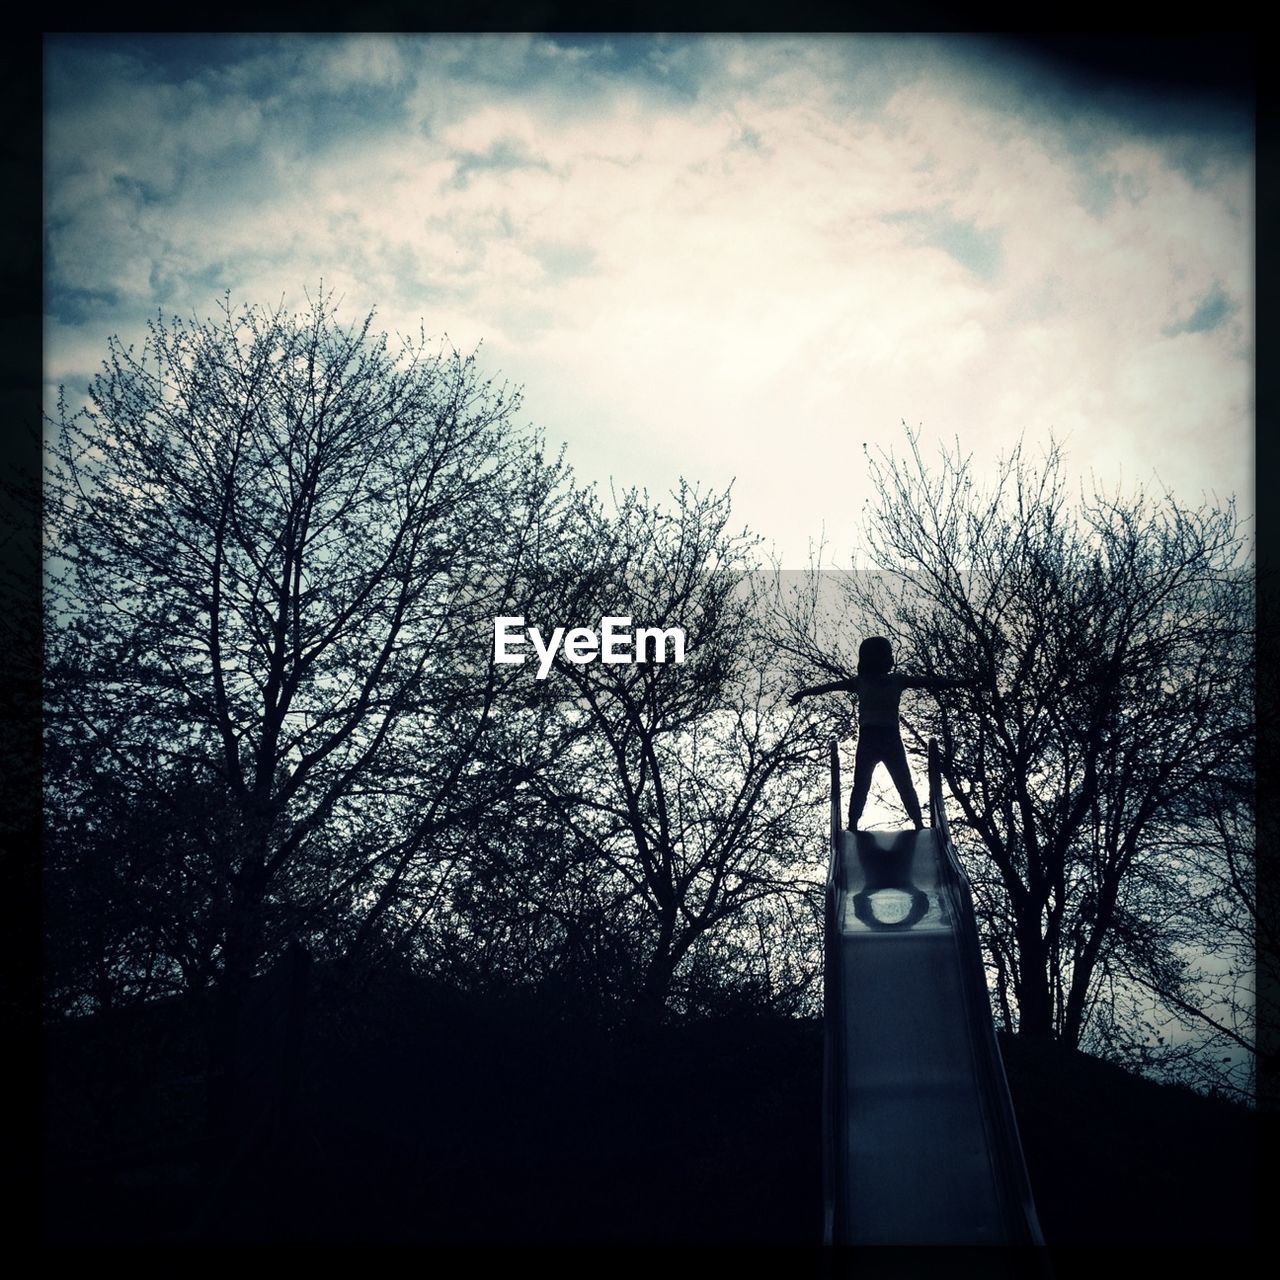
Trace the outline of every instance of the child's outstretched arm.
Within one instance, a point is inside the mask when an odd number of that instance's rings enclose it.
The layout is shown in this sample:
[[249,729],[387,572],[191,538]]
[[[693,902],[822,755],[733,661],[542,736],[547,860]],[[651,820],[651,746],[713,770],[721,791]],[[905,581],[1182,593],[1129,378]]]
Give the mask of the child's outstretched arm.
[[843,679],[801,689],[792,694],[789,699],[790,704],[796,706],[803,698],[829,692],[844,690],[856,690],[856,679]]

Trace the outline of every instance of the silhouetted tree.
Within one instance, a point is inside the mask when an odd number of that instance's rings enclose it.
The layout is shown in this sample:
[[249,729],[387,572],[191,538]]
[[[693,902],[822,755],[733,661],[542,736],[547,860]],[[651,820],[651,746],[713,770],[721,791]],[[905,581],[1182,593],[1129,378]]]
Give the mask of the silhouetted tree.
[[[1213,1017],[1188,951],[1211,945],[1214,916],[1185,910],[1228,870],[1245,843],[1237,827],[1224,829],[1223,796],[1249,794],[1252,774],[1252,589],[1245,543],[1233,507],[1186,509],[1170,498],[1094,494],[1069,505],[1057,448],[1036,460],[1015,449],[984,489],[967,458],[948,451],[930,468],[911,433],[906,458],[883,452],[868,459],[879,497],[869,505],[863,545],[869,568],[841,578],[843,607],[853,627],[890,636],[901,665],[923,672],[995,678],[995,693],[956,690],[904,706],[904,735],[920,751],[931,734],[943,742],[945,778],[962,814],[957,827],[975,889],[1001,1010],[1023,1033],[1080,1043],[1122,985],[1140,985],[1176,1011],[1188,1006]],[[813,589],[788,608],[783,642],[802,675],[851,669],[852,661],[823,638]],[[1236,1000],[1232,1033],[1248,1043],[1246,1000]],[[1195,868],[1179,855],[1192,831],[1198,853]]]
[[[561,769],[540,784],[556,788],[557,809],[576,838],[575,848],[611,897],[618,921],[633,937],[628,953],[638,958],[635,1000],[652,1017],[666,1006],[685,958],[700,947],[703,960],[718,946],[726,984],[741,980],[732,965],[750,955],[760,990],[807,982],[814,974],[796,961],[796,922],[813,923],[802,905],[813,875],[805,853],[814,850],[812,747],[793,731],[791,716],[781,713],[775,672],[748,593],[751,539],[728,532],[729,494],[702,494],[683,484],[668,508],[633,490],[618,498],[615,511],[587,510],[580,521],[589,560],[581,566],[582,610],[631,617],[637,626],[685,630],[685,663],[575,664],[559,657],[555,675],[574,693],[591,732],[566,753]],[[753,947],[734,951],[729,938],[746,929]]]
[[203,993],[215,984],[219,970],[219,869],[234,853],[217,845],[231,833],[230,797],[202,772],[188,770],[184,782],[176,770],[144,787],[91,751],[72,751],[54,739],[45,756],[50,789],[44,848],[45,1002],[48,1012],[62,1014],[100,1012],[182,993]]
[[[48,729],[63,759],[89,761],[101,780],[87,789],[68,772],[51,780],[50,805],[63,829],[61,884],[91,884],[99,872],[84,865],[106,841],[115,847],[110,875],[129,876],[140,915],[159,902],[151,877],[136,877],[127,844],[150,841],[147,865],[163,864],[171,914],[216,962],[220,1035],[230,1041],[248,982],[267,956],[336,920],[340,949],[360,946],[441,831],[470,814],[507,780],[478,762],[508,674],[488,661],[488,625],[514,587],[531,530],[543,535],[565,472],[514,419],[519,399],[480,377],[474,356],[428,348],[424,335],[392,346],[365,321],[346,327],[324,294],[300,314],[225,305],[212,321],[154,320],[140,353],[115,339],[83,409],[61,405],[48,457]],[[130,795],[154,821],[150,836],[125,822],[84,841],[101,816],[93,788],[115,793],[111,812],[123,816]]]

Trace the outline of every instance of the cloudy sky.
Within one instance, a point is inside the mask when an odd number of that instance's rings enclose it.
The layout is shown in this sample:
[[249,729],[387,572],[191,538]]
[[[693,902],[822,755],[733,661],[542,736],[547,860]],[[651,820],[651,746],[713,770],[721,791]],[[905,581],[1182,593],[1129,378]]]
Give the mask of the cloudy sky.
[[900,442],[904,420],[931,442],[957,439],[985,465],[1022,437],[1065,440],[1071,467],[1108,485],[1163,484],[1185,501],[1234,494],[1253,511],[1253,142],[1248,115],[1224,102],[1147,96],[1058,74],[1002,43],[970,36],[405,37],[305,36],[50,37],[46,43],[46,380],[77,398],[105,353],[108,334],[137,342],[155,311],[210,314],[227,288],[236,302],[301,305],[322,279],[351,318],[375,306],[380,327],[444,333],[463,350],[483,341],[485,368],[525,387],[523,416],[560,442],[582,478],[668,491],[681,475],[719,488],[734,480],[735,512],[796,568],[822,530],[844,564],[868,488],[862,442]]

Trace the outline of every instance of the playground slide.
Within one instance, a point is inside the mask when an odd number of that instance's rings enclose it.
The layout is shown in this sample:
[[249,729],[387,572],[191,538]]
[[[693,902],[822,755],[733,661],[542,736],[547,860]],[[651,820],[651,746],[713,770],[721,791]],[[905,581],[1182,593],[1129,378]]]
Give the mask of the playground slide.
[[839,763],[833,742],[832,851],[826,891],[825,1232],[828,1244],[1038,1244],[1042,1242],[992,1020],[970,893],[945,825],[936,744],[930,743],[931,826],[921,831],[847,833],[841,826]]

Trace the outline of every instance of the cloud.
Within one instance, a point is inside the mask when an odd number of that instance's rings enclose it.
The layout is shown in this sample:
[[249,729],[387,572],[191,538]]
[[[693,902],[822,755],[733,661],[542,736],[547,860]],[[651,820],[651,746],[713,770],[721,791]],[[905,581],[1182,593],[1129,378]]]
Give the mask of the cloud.
[[86,379],[97,363],[85,357],[110,331],[137,332],[154,308],[208,312],[225,287],[242,301],[297,303],[322,277],[354,315],[375,306],[385,327],[445,332],[464,348],[484,339],[488,363],[526,385],[526,411],[563,440],[583,474],[664,488],[681,473],[718,484],[735,475],[738,512],[797,559],[820,524],[847,531],[867,490],[859,442],[893,433],[903,418],[944,439],[958,431],[981,462],[1026,434],[1065,433],[1081,467],[1146,475],[1160,439],[1161,476],[1185,490],[1245,491],[1251,483],[1251,159],[1236,137],[1192,175],[1183,143],[1061,95],[1046,100],[949,39],[795,37],[652,38],[480,37],[241,38],[180,57],[181,39],[48,43],[47,216],[48,379]]

